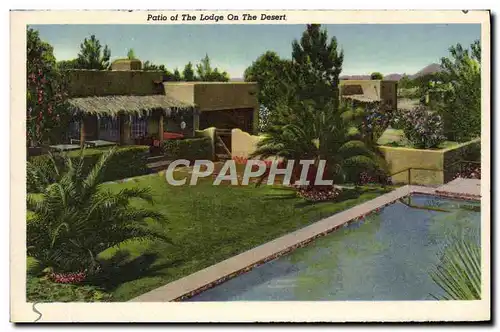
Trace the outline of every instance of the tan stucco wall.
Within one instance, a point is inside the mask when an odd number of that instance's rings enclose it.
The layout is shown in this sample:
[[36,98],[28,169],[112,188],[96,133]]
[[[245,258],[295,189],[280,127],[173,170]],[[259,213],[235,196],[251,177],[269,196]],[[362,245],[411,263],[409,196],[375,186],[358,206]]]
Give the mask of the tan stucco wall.
[[[389,173],[391,174],[410,168],[415,168],[430,169],[428,170],[421,170],[411,169],[411,180],[412,184],[425,185],[430,185],[443,184],[444,180],[443,173],[443,168],[444,152],[441,150],[425,150],[405,148],[380,146],[379,148],[384,155],[389,167]],[[393,182],[408,183],[408,171],[392,176]]]
[[195,102],[194,91],[194,84],[187,82],[164,82],[163,85],[165,94],[185,103],[192,104]]
[[209,137],[212,143],[212,160],[216,159],[215,158],[215,135],[216,129],[215,127],[211,127],[203,130],[195,130],[195,137]]
[[194,101],[198,108],[202,111],[218,110],[242,108],[258,108],[257,89],[257,83],[229,82],[226,83],[198,83],[194,85],[195,90]]
[[68,70],[65,74],[68,79],[68,89],[69,97],[105,96],[108,95],[148,95],[162,93],[162,91],[153,83],[162,79],[162,72],[148,71],[108,71],[86,70]]
[[231,153],[233,157],[237,157],[248,158],[249,155],[255,151],[257,147],[257,143],[264,137],[262,136],[250,135],[250,134],[239,129],[233,129],[231,137]]

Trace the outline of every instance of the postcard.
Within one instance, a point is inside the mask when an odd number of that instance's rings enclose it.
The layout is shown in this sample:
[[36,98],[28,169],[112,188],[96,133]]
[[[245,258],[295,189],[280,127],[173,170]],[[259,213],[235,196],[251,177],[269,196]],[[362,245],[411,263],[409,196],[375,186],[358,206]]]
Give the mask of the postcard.
[[487,321],[491,319],[490,241],[490,13],[486,11],[330,11],[326,10],[242,11],[11,11],[11,73],[11,125],[11,322],[410,322]]

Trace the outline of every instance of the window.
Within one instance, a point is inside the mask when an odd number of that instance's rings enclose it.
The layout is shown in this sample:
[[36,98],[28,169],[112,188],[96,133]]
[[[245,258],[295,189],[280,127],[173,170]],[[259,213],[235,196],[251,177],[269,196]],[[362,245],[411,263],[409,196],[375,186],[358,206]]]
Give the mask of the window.
[[99,139],[104,140],[117,142],[119,139],[119,121],[117,117],[103,117],[99,119]]
[[142,117],[134,116],[132,119],[131,133],[131,137],[135,139],[135,138],[139,138],[144,137],[147,135],[147,119],[146,117]]

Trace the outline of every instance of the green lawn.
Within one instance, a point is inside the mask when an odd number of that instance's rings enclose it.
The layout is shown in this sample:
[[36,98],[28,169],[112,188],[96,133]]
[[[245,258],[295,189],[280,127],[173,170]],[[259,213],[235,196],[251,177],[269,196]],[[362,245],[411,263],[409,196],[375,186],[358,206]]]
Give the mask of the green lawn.
[[[151,187],[155,200],[155,205],[150,208],[163,212],[169,221],[165,229],[174,244],[159,242],[130,242],[117,249],[111,249],[101,253],[101,258],[105,260],[106,269],[102,279],[92,281],[94,285],[113,295],[113,301],[125,301],[158,287],[204,268],[338,212],[379,196],[390,189],[372,188],[364,188],[358,191],[350,190],[337,202],[317,203],[313,204],[295,196],[295,192],[282,187],[263,186],[259,188],[252,187],[213,186],[209,180],[199,181],[198,185],[175,187],[168,185],[162,176],[140,177],[138,182],[105,185],[112,190],[117,190],[138,185]],[[148,204],[136,202],[134,204]]]

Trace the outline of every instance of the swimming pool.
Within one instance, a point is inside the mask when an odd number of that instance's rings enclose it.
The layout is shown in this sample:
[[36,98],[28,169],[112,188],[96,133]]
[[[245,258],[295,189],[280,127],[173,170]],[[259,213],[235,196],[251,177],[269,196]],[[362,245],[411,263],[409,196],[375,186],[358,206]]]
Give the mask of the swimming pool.
[[411,195],[411,201],[406,200],[394,203],[360,221],[353,222],[342,228],[286,255],[259,266],[248,272],[205,291],[185,301],[320,301],[353,300],[375,301],[392,300],[432,300],[441,294],[441,290],[432,280],[429,274],[430,269],[438,263],[438,253],[448,236],[455,234],[480,234],[480,202],[451,199],[428,195]]

